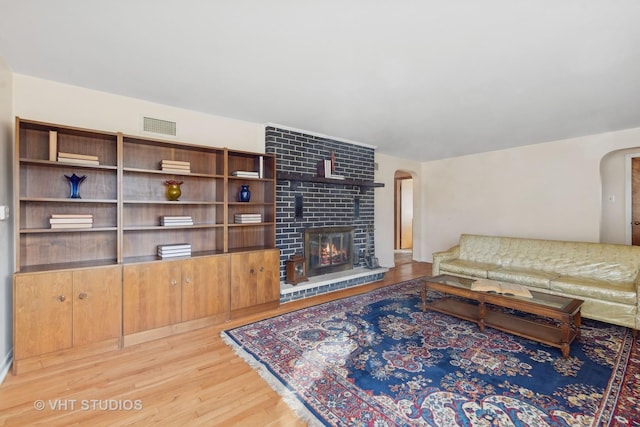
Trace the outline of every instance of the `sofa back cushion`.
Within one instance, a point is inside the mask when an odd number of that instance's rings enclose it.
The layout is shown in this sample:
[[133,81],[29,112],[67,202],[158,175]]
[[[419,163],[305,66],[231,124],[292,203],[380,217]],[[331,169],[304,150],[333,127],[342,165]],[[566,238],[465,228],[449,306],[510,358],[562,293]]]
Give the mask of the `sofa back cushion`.
[[609,280],[617,282],[633,282],[638,275],[640,267],[640,247],[624,245],[519,238],[463,234],[460,239],[460,258],[469,261],[495,264],[507,268],[540,270],[560,275],[586,277],[601,280]]

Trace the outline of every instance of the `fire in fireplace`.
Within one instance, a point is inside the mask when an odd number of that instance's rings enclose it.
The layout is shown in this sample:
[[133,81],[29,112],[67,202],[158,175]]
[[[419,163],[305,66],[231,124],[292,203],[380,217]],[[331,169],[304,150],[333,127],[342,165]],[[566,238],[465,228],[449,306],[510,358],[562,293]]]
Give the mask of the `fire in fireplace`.
[[353,269],[354,235],[354,227],[318,227],[306,229],[304,234],[306,267],[307,275],[311,276],[346,270]]

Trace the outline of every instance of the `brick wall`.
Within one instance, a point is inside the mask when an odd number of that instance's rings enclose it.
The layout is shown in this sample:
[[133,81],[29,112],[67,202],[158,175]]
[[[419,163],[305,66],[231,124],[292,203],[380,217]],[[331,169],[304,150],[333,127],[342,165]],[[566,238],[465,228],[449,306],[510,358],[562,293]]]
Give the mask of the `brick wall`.
[[[285,277],[285,262],[292,254],[304,252],[304,228],[336,226],[354,226],[354,266],[364,265],[363,257],[366,246],[367,228],[374,225],[374,189],[369,187],[358,187],[342,184],[338,181],[334,184],[299,182],[293,189],[290,182],[278,180],[276,188],[276,245],[280,250],[280,275],[283,282]],[[294,173],[316,176],[317,161],[331,158],[332,151],[335,157],[335,173],[350,179],[373,181],[374,175],[374,149],[372,148],[289,130],[268,126],[266,130],[266,152],[276,155],[277,172]],[[295,196],[302,196],[303,203],[302,218],[295,218]],[[374,240],[373,233],[369,233],[370,249],[374,251]],[[356,200],[359,200],[359,216],[356,216]]]

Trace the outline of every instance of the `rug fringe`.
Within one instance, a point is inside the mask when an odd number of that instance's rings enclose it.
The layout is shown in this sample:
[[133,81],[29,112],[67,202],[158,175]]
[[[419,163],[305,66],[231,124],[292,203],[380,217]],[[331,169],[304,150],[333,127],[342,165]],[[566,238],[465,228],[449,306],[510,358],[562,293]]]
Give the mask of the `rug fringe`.
[[251,354],[245,350],[223,330],[220,334],[223,341],[240,357],[266,381],[268,385],[278,393],[286,404],[294,411],[299,418],[310,426],[324,426],[325,424],[321,421],[297,398],[296,394],[288,388],[260,362]]

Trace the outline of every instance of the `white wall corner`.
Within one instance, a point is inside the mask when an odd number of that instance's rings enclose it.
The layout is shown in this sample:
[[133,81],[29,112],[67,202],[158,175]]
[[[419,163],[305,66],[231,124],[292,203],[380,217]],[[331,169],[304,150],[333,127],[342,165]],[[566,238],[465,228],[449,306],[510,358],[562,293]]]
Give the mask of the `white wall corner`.
[[13,360],[13,351],[11,348],[10,350],[5,356],[2,361],[0,365],[0,384],[3,384],[2,383],[8,374],[10,370]]

